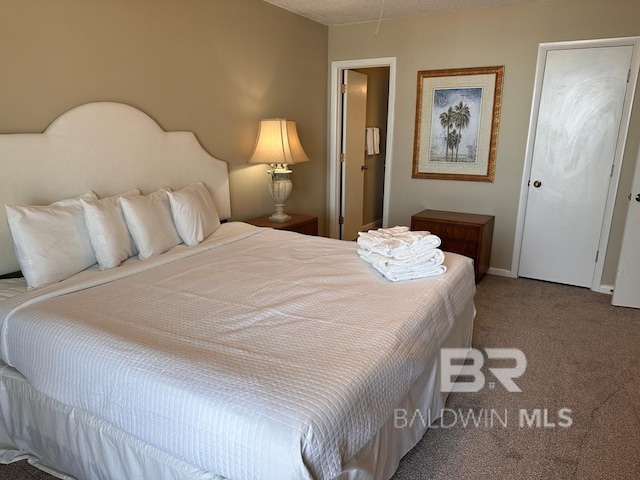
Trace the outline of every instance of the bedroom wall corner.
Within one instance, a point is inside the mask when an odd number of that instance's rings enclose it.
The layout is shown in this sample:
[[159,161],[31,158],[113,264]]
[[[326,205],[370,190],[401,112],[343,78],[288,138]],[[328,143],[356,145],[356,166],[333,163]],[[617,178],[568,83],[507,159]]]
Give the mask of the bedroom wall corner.
[[113,101],[129,104],[147,113],[167,131],[193,131],[202,145],[210,154],[227,162],[229,166],[233,220],[241,220],[270,213],[274,205],[267,192],[267,178],[264,166],[247,166],[246,161],[254,144],[259,118],[285,117],[296,121],[301,141],[311,162],[294,167],[294,191],[287,205],[288,210],[319,216],[322,232],[326,215],[326,152],[327,118],[326,95],[328,28],[259,0],[211,1],[192,0],[89,2],[66,0],[43,2],[35,0],[0,0],[2,11],[0,18],[0,53],[3,59],[3,73],[0,79],[0,133],[42,132],[60,114],[80,104],[97,101]]
[[[511,271],[518,206],[524,163],[538,47],[538,43],[633,36],[640,33],[636,20],[640,15],[640,3],[626,0],[548,0],[511,6],[442,13],[382,22],[376,36],[376,22],[329,28],[329,62],[377,57],[395,56],[397,60],[397,82],[393,160],[391,176],[389,225],[408,224],[411,215],[426,208],[489,214],[496,216],[491,263],[492,269]],[[417,71],[492,65],[505,65],[505,74],[496,164],[496,174],[494,183],[412,179],[412,169]],[[640,136],[639,96],[637,91],[626,147],[602,283],[614,284],[628,194]]]

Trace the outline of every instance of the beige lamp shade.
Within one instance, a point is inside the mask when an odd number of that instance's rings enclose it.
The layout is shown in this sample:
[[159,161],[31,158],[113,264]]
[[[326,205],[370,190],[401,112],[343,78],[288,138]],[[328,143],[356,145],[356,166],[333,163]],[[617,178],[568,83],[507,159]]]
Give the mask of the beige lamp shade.
[[275,119],[266,119],[260,120],[256,143],[248,161],[251,164],[261,164],[284,165],[300,163],[310,161],[303,149],[298,136],[295,122],[287,119]]

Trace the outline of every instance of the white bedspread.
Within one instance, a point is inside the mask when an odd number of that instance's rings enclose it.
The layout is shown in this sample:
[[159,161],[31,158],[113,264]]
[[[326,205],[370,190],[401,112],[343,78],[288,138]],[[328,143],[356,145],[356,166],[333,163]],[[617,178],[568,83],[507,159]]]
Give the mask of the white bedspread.
[[26,282],[24,278],[13,278],[11,279],[4,279],[0,280],[0,302],[9,298],[19,295],[23,294],[27,291],[27,287]]
[[152,261],[132,262],[108,272],[86,272],[77,279],[0,303],[0,352],[3,360],[21,372],[38,390],[65,403],[86,409],[152,445],[194,465],[232,479],[328,479],[339,475],[343,465],[375,434],[423,370],[425,360],[435,353],[454,319],[473,297],[475,289],[471,260],[448,252],[445,261],[449,271],[443,276],[391,284],[357,255],[357,244],[233,223],[224,225],[202,246],[178,249]]

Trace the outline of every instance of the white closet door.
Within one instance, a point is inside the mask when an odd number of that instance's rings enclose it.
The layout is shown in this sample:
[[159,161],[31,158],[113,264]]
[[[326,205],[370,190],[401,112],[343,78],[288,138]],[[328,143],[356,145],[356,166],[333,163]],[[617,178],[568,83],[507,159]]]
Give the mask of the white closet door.
[[518,276],[586,287],[592,284],[611,175],[622,116],[628,77],[633,50],[632,45],[607,47],[554,50],[547,52],[536,130]]

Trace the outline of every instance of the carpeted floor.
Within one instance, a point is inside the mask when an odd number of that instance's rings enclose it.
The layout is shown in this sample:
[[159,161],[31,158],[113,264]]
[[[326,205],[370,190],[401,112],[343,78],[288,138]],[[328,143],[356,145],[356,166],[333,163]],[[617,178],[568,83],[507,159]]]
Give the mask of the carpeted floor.
[[[517,348],[523,351],[528,361],[526,372],[516,382],[523,392],[511,394],[485,369],[487,387],[476,393],[454,393],[449,398],[445,414],[403,460],[393,480],[463,479],[625,479],[634,480],[640,477],[640,310],[617,308],[610,305],[611,297],[584,289],[530,280],[488,276],[479,284],[476,297],[477,315],[474,328],[474,347],[479,348]],[[0,466],[0,479],[27,480],[53,478],[22,462]],[[485,367],[513,367],[513,361],[487,360]],[[540,426],[529,427],[527,421],[536,422],[536,410],[540,415]],[[527,414],[522,417],[524,426],[520,425],[521,409]]]
[[[478,312],[474,328],[474,346],[478,348],[493,347],[521,349],[527,357],[528,365],[525,374],[516,381],[523,393],[509,393],[498,384],[493,390],[486,388],[477,393],[452,394],[446,406],[455,413],[449,412],[442,424],[448,426],[455,423],[455,427],[430,430],[415,449],[405,457],[393,480],[440,479],[640,479],[640,311],[610,306],[611,297],[584,289],[524,279],[512,279],[488,276],[478,286],[476,302]],[[526,409],[530,416],[535,409],[548,412],[547,424],[558,423],[558,411],[563,408],[571,409],[572,426],[567,427],[532,428],[521,428],[519,422],[520,409]],[[496,420],[493,425],[464,427],[461,418],[470,411],[500,412],[504,420],[506,410],[508,423],[505,428]],[[487,373],[487,383],[494,379]]]

